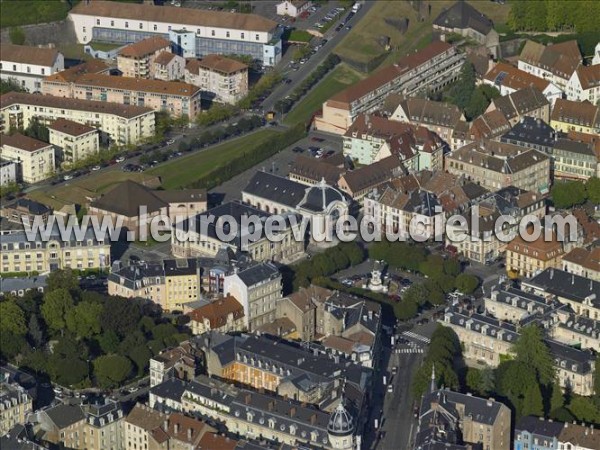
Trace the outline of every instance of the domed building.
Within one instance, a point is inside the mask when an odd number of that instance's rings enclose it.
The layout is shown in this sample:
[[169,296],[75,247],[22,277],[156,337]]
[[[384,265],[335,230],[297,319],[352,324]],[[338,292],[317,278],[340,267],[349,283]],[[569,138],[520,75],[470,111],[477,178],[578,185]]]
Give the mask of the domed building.
[[331,415],[327,428],[330,444],[333,449],[340,450],[352,450],[356,448],[354,435],[355,425],[353,417],[344,406],[343,401],[341,401]]
[[270,173],[259,171],[252,178],[242,193],[242,201],[268,213],[277,214],[296,213],[309,220],[307,231],[310,235],[310,241],[319,245],[336,244],[335,228],[338,220],[346,218],[349,212],[349,201],[342,192],[326,183],[324,179],[318,184],[310,186]]

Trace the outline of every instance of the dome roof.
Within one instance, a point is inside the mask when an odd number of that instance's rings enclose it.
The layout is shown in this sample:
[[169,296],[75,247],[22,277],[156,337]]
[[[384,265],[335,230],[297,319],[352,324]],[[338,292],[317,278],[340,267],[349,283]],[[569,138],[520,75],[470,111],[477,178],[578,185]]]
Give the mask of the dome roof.
[[333,435],[338,436],[344,436],[351,435],[354,430],[354,426],[353,419],[349,412],[345,408],[342,400],[336,408],[330,417],[328,425],[328,432]]
[[306,189],[304,197],[298,205],[298,208],[302,208],[314,212],[322,212],[327,210],[330,204],[336,201],[346,202],[344,195],[338,190],[326,184],[324,178],[320,183]]

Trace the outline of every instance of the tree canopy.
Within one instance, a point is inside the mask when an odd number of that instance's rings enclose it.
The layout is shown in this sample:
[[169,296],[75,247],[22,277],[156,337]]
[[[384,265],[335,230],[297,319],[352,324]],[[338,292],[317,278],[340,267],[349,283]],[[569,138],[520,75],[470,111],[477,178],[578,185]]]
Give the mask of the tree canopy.
[[133,369],[131,361],[126,357],[118,355],[106,355],[98,358],[94,361],[94,374],[100,386],[105,387],[113,387],[119,384],[126,379]]

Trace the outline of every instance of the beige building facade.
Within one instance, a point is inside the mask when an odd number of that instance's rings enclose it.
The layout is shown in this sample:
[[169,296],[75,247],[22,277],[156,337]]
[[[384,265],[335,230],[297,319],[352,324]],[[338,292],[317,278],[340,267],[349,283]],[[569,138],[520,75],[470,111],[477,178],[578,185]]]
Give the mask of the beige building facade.
[[197,86],[202,90],[203,97],[212,99],[217,102],[229,104],[234,104],[243,98],[248,94],[248,66],[235,60],[219,55],[207,55],[201,59],[197,59],[189,60],[185,68],[185,82]]
[[48,126],[49,132],[50,143],[59,148],[59,159],[64,163],[69,164],[78,162],[96,154],[100,152],[99,141],[99,133],[97,129],[92,127],[68,120],[64,119],[59,119],[52,124]]
[[4,160],[12,161],[18,163],[18,178],[24,182],[32,184],[42,181],[54,175],[55,171],[55,150],[52,145],[18,133],[11,135],[2,135],[0,143],[1,144],[0,157]]

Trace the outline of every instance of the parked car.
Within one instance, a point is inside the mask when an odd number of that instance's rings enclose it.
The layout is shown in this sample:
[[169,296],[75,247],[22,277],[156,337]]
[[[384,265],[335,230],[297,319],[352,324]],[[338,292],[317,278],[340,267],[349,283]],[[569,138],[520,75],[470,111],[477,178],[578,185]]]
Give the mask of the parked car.
[[314,136],[312,138],[311,136],[311,141],[316,142],[324,142],[325,140],[325,139]]
[[292,151],[296,153],[303,153],[304,151],[305,150],[301,147],[297,146],[293,148]]
[[125,161],[125,157],[123,156],[121,156],[117,158],[114,160],[118,163],[124,162]]
[[175,140],[174,139],[170,139],[166,141],[166,145],[171,145],[175,143]]
[[91,168],[93,169],[90,170],[94,171],[98,171],[101,170],[101,166],[97,165]]
[[69,174],[65,175],[64,175],[63,179],[64,181],[68,181],[72,179],[73,179],[73,175]]

